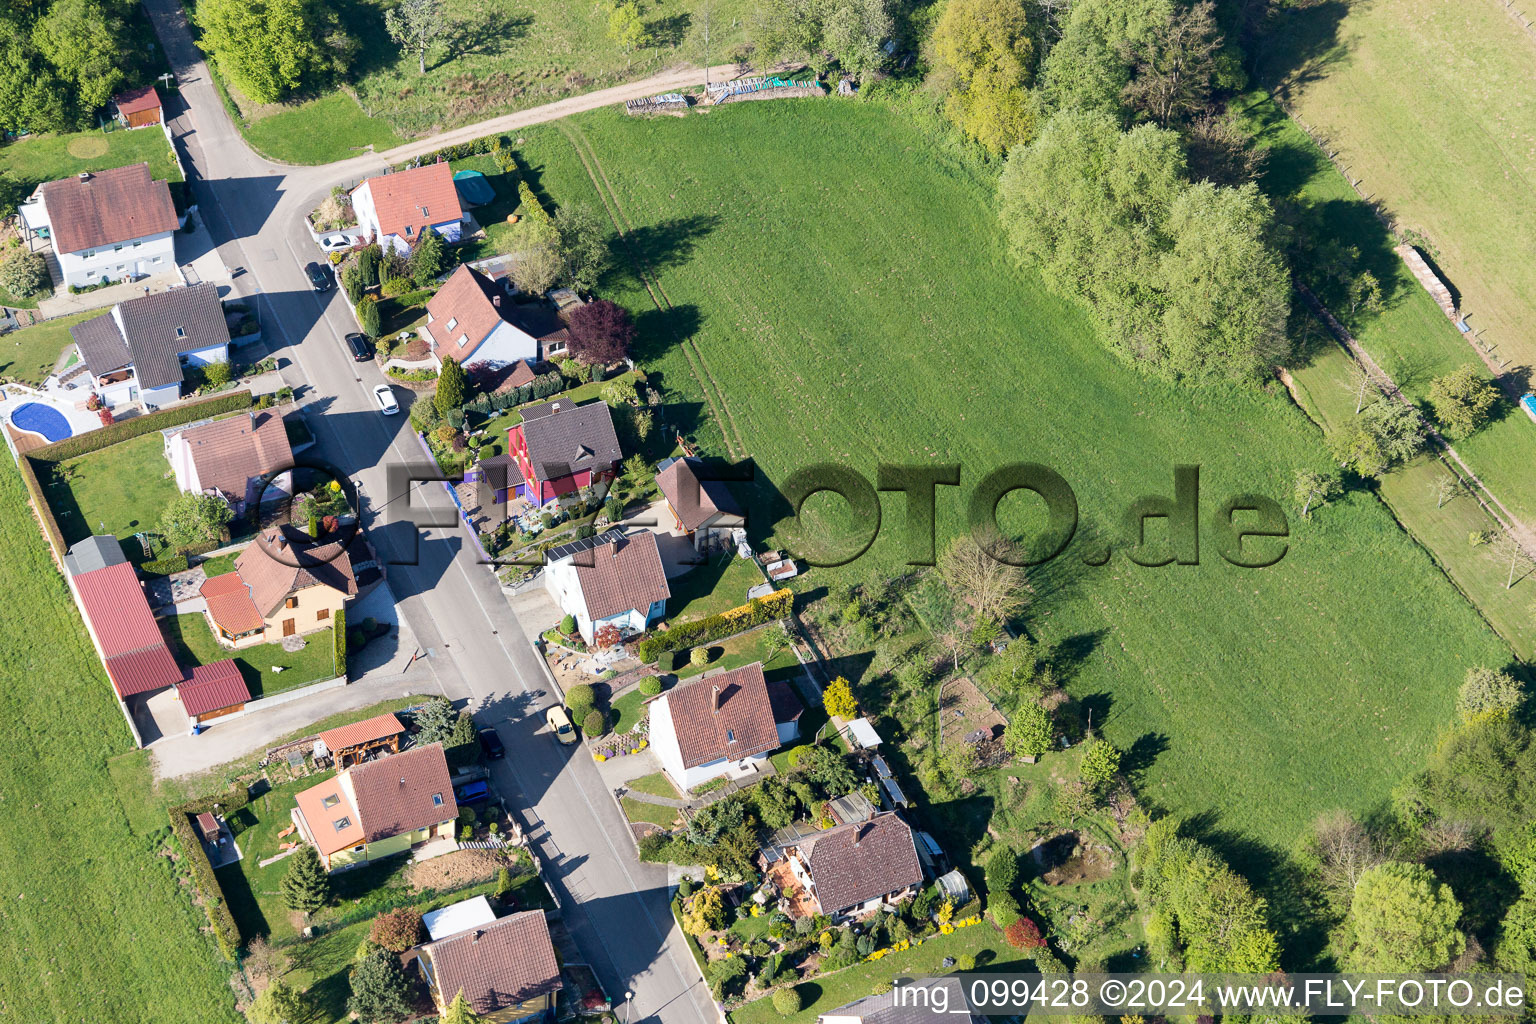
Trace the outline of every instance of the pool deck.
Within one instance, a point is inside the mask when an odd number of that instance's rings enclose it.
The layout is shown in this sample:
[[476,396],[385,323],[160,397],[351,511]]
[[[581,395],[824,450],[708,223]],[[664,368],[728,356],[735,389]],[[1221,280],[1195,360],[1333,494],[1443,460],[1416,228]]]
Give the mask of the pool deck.
[[7,438],[17,451],[28,451],[50,442],[35,432],[25,430],[12,424],[11,418],[14,411],[24,405],[32,403],[49,407],[62,415],[68,424],[73,436],[101,428],[100,417],[94,412],[76,408],[73,395],[67,400],[48,391],[35,389],[24,385],[6,384],[0,389],[0,421],[5,424]]

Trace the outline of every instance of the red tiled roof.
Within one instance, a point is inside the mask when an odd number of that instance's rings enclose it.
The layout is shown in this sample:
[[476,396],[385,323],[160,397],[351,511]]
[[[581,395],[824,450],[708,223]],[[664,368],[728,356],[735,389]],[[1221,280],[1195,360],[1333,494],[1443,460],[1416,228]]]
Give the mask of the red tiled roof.
[[921,882],[923,877],[911,828],[895,812],[886,812],[866,821],[835,827],[808,840],[807,862],[823,914],[832,914]]
[[[464,264],[459,266],[428,303],[427,310],[429,318],[426,331],[436,343],[434,347],[440,358],[452,358],[462,363],[472,359],[473,353],[500,323],[510,323],[510,301],[499,286],[470,266]],[[529,337],[529,349],[537,351],[537,344]]]
[[113,102],[120,113],[124,115],[160,108],[162,104],[154,85],[147,85],[141,87],[127,90],[114,97]]
[[291,468],[293,464],[293,455],[282,416],[262,410],[215,421],[181,432],[179,436],[188,447],[202,488],[215,488],[233,500],[244,501],[249,480]]
[[697,678],[677,686],[662,698],[667,702],[685,768],[692,768],[725,758],[738,759],[763,753],[779,746],[777,729],[760,662],[737,669]]
[[462,219],[462,210],[449,163],[442,162],[368,179],[365,183],[371,194],[378,223],[382,235],[396,235],[413,245],[424,227]]
[[319,738],[332,753],[367,742],[403,733],[406,729],[394,713],[387,713],[361,721],[352,723],[320,733]]
[[457,818],[458,810],[442,744],[435,743],[348,768],[356,806],[368,842]]
[[723,481],[701,479],[702,465],[696,460],[688,458],[677,458],[655,477],[658,487],[684,528],[689,531],[697,530],[716,515],[740,516],[740,509]]
[[41,187],[56,252],[70,253],[177,230],[179,223],[167,184],[151,178],[147,162],[125,167],[90,173],[83,178],[73,177],[47,183]]
[[243,704],[251,699],[250,693],[236,663],[230,659],[224,659],[213,663],[192,668],[186,679],[176,686],[185,712],[191,717]]
[[73,578],[84,617],[89,624],[101,650],[108,674],[119,696],[124,697],[156,689],[180,681],[182,674],[168,648],[131,564],[125,562],[82,574]]
[[640,531],[573,556],[573,562],[589,618],[597,621],[633,609],[647,612],[654,602],[667,600],[670,594],[655,535],[648,531]]
[[493,923],[476,926],[418,948],[430,964],[439,994],[450,1003],[461,989],[475,1014],[496,1014],[561,989],[560,973],[543,912],[532,910],[506,916]]
[[263,629],[265,624],[264,618],[252,600],[249,589],[241,578],[239,573],[234,571],[206,579],[200,589],[200,594],[205,598],[210,616],[217,626],[234,635],[249,633]]

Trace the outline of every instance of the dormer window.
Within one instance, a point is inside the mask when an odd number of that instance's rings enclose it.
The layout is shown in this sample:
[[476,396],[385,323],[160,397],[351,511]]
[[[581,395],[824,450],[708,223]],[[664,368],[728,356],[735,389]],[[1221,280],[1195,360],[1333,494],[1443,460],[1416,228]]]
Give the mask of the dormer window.
[[727,739],[728,743],[734,744],[736,740],[733,729],[727,729]]

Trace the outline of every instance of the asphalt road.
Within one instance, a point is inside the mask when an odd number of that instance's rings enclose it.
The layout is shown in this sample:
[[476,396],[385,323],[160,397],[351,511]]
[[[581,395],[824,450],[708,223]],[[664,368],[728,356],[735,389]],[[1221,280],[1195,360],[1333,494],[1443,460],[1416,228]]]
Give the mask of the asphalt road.
[[[254,298],[270,346],[285,364],[280,371],[299,391],[304,414],[319,444],[313,454],[351,477],[359,486],[369,537],[384,560],[401,612],[430,656],[425,661],[442,693],[474,710],[478,723],[498,728],[509,754],[492,769],[499,788],[534,829],[533,840],[548,865],[573,938],[617,1005],[633,990],[629,1019],[705,1024],[719,1018],[669,910],[665,868],[637,861],[625,822],[584,750],[559,746],[543,726],[541,709],[555,700],[529,641],[495,581],[458,525],[421,532],[412,522],[411,505],[453,511],[439,484],[417,484],[409,498],[388,499],[387,467],[424,462],[406,415],[381,416],[370,392],[386,379],[374,363],[356,364],[343,349],[343,334],[357,328],[337,289],[317,296],[302,273],[304,264],[321,258],[300,219],[333,187],[382,170],[384,159],[369,155],[316,169],[272,165],[247,148],[222,106],[176,0],[146,0],[145,5],[181,84],[181,96],[166,100],[171,129],[181,151],[195,201],[227,266],[246,268],[235,280],[236,290]],[[473,133],[483,134],[615,101],[601,95],[497,120]],[[703,79],[700,69],[626,87],[632,95],[644,95]],[[403,405],[411,396],[396,388]]]

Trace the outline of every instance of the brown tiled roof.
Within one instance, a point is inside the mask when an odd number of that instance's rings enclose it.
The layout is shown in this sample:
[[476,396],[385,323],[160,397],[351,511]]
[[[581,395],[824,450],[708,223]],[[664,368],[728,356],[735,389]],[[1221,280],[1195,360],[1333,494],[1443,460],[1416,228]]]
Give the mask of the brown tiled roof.
[[797,721],[805,710],[802,702],[789,682],[782,679],[767,682],[767,691],[776,724]]
[[159,96],[153,84],[127,90],[113,97],[113,102],[119,112],[125,116],[132,113],[160,108],[162,104]]
[[563,399],[524,407],[522,428],[529,459],[536,474],[541,480],[550,480],[586,470],[608,471],[622,458],[608,405],[600,401],[579,406]]
[[116,309],[140,385],[147,388],[159,387],[183,380],[178,354],[227,345],[230,339],[216,285],[210,281],[122,301]]
[[[964,982],[956,975],[943,977],[915,979],[900,986],[909,996],[898,1002],[892,991],[866,996],[827,1012],[818,1017],[852,1018],[864,1024],[934,1024],[935,1018],[944,1020],[946,1024],[970,1024],[983,1019],[968,1014]],[[922,999],[914,998],[913,989],[931,991],[946,989],[945,1003],[950,1009],[940,1019],[932,1006],[939,1005],[939,997],[925,995]],[[963,1022],[953,1015],[965,1016]]]
[[633,609],[645,611],[656,601],[665,601],[670,595],[655,535],[647,531],[640,531],[572,556],[589,618],[599,620]]
[[685,768],[692,768],[725,758],[736,759],[760,754],[776,748],[779,744],[776,726],[760,662],[734,670],[700,677],[677,686],[663,697],[667,702]]
[[114,317],[108,312],[69,327],[70,333],[78,346],[82,359],[92,373],[98,376],[105,375],[132,362],[132,357]]
[[560,973],[543,912],[532,910],[506,916],[493,923],[477,926],[418,947],[431,964],[437,989],[447,1004],[462,990],[473,1011],[484,1016],[501,1012],[562,988]]
[[367,841],[372,841],[457,818],[458,810],[442,744],[434,743],[351,767],[346,770],[350,777],[356,809]]
[[339,751],[361,744],[399,734],[405,732],[405,727],[394,713],[387,713],[375,717],[345,725],[320,733],[319,738],[333,754]]
[[923,877],[911,828],[895,812],[886,812],[866,821],[835,827],[806,841],[808,866],[823,913],[832,914],[921,882]]
[[171,654],[131,564],[124,562],[77,575],[73,579],[83,613],[100,647],[108,675],[119,697],[126,697],[176,683],[182,678],[182,672]]
[[204,488],[216,488],[232,500],[244,500],[249,480],[292,467],[293,457],[282,416],[274,412],[261,411],[240,414],[183,431],[180,436],[189,447],[199,481]]
[[[440,358],[452,358],[461,363],[472,358],[475,350],[501,322],[511,323],[510,310],[511,304],[501,287],[467,264],[459,266],[428,303],[427,308],[429,319],[426,330],[436,342],[435,349]],[[537,349],[530,338],[530,347]]]
[[199,591],[206,602],[209,613],[215,624],[232,634],[237,635],[258,631],[264,628],[265,620],[253,601],[248,587],[238,572],[234,571],[205,579]]
[[152,179],[147,162],[50,182],[41,186],[56,252],[71,253],[177,230],[179,223],[167,184]]
[[275,531],[259,538],[242,551],[235,561],[236,571],[247,586],[256,608],[267,618],[276,613],[286,598],[295,592],[316,585],[325,585],[351,596],[357,594],[357,582],[346,545],[341,542],[302,545],[289,542],[286,534]]
[[740,509],[723,481],[699,479],[702,465],[698,460],[690,458],[676,458],[656,476],[656,482],[666,500],[686,530],[696,530],[712,517],[718,514],[741,516]]
[[[449,163],[442,162],[368,179],[366,183],[370,191],[381,232],[385,235],[396,235],[413,245],[424,227],[462,219],[462,210]],[[406,234],[406,227],[411,227],[411,234]]]
[[185,712],[190,716],[200,715],[242,704],[251,699],[248,688],[236,663],[231,659],[224,659],[213,663],[192,668],[183,681],[176,685]]

